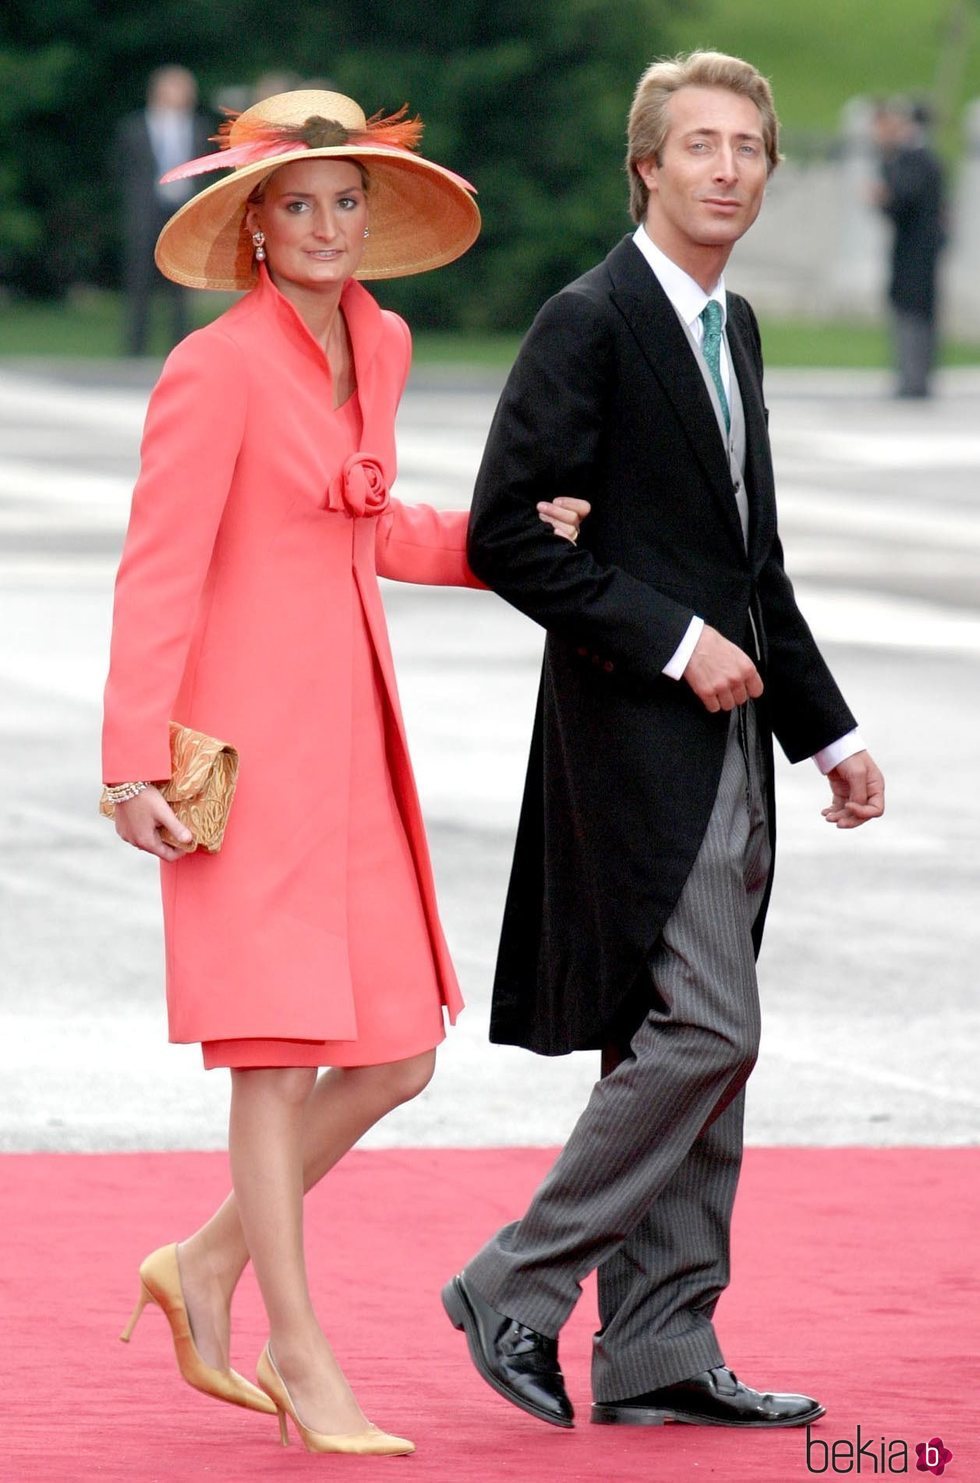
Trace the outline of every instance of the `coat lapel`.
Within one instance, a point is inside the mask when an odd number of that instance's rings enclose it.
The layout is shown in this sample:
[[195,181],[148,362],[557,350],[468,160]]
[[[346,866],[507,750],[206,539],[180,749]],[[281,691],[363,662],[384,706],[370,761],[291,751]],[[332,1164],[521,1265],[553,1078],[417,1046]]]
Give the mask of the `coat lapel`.
[[627,322],[643,356],[675,410],[717,501],[721,515],[741,553],[745,550],[733,492],[729,462],[707,388],[688,339],[674,309],[656,277],[630,238],[626,238],[610,254],[605,263],[613,281],[612,301]]
[[754,568],[770,547],[775,531],[775,488],[762,386],[757,367],[749,352],[738,312],[732,312],[732,296],[729,294],[729,311],[727,323],[727,337],[734,373],[738,380],[746,426],[746,484],[750,505],[750,558]]
[[[348,327],[353,351],[356,381],[362,416],[361,450],[378,456],[389,447],[392,410],[385,398],[379,396],[377,386],[379,367],[378,356],[382,335],[381,310],[374,298],[353,278],[344,288],[341,303]],[[385,467],[389,483],[394,480],[394,467]]]

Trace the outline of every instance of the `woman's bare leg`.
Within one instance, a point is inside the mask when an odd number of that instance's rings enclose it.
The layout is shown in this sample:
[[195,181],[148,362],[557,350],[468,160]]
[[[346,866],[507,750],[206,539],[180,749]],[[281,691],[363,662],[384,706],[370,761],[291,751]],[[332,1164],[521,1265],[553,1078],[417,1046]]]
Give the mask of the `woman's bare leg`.
[[314,1069],[288,1068],[233,1070],[229,1146],[232,1177],[241,1226],[260,1287],[269,1322],[271,1349],[300,1415],[309,1427],[327,1433],[355,1433],[365,1430],[367,1424],[317,1320],[308,1290],[303,1241],[303,1139],[306,1108],[317,1077]]
[[[418,1094],[430,1081],[435,1062],[434,1050],[406,1060],[369,1067],[333,1069],[321,1075],[302,1106],[302,1180],[304,1191],[312,1188],[367,1131],[389,1111]],[[229,1312],[232,1295],[249,1257],[237,1199],[233,1192],[201,1228],[180,1245],[178,1252],[183,1290],[197,1346],[206,1362],[222,1369],[229,1364]]]

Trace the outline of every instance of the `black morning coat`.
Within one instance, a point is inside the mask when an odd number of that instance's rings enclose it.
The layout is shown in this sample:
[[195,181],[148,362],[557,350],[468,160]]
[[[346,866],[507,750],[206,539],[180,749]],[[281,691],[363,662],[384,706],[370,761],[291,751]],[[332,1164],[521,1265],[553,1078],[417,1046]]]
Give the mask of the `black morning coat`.
[[[468,552],[472,568],[492,589],[547,629],[540,690],[494,987],[490,1039],[553,1055],[593,1047],[632,1033],[652,1001],[647,961],[695,860],[717,792],[730,716],[707,711],[688,685],[662,675],[695,614],[751,653],[749,611],[759,634],[765,695],[758,709],[771,783],[773,732],[791,761],[803,760],[856,725],[797,606],[778,538],[758,325],[746,300],[728,295],[728,343],[745,410],[751,533],[745,552],[727,455],[701,371],[675,311],[634,242],[627,236],[604,261],[543,305],[523,344],[495,414],[474,494]],[[593,505],[577,545],[558,539],[536,516],[535,503],[562,495],[586,497]]]

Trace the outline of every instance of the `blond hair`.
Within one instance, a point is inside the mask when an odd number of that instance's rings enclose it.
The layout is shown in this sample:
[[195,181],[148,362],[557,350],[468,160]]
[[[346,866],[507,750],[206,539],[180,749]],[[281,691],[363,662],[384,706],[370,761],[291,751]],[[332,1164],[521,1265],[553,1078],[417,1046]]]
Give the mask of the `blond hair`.
[[635,169],[638,162],[651,159],[660,164],[669,129],[668,105],[673,94],[685,86],[721,88],[749,98],[759,109],[769,174],[773,171],[781,158],[778,147],[779,125],[769,81],[749,62],[719,52],[697,51],[654,62],[639,79],[629,116],[626,167],[629,180],[631,216],[638,223],[645,219],[650,192]]

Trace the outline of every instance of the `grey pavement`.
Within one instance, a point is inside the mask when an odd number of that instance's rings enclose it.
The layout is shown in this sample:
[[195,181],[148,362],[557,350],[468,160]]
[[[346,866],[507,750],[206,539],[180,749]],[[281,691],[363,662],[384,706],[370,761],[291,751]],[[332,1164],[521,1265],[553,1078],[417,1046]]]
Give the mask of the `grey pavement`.
[[[780,837],[776,890],[761,966],[765,1021],[763,1053],[749,1090],[748,1138],[759,1144],[975,1143],[980,1119],[980,1026],[976,990],[980,937],[980,794],[976,788],[980,702],[980,374],[948,371],[933,403],[892,402],[875,373],[774,373],[769,392],[785,545],[802,602],[890,783],[887,818],[855,833],[838,834],[819,818],[827,787],[810,764],[779,767]],[[145,401],[155,365],[2,361],[0,373],[0,1150],[212,1148],[224,1144],[228,1074],[201,1071],[199,1048],[166,1045],[156,864],[119,844],[109,824],[97,818],[99,724],[113,573],[124,527]],[[404,708],[434,855],[442,913],[469,1006],[443,1047],[434,1084],[365,1140],[372,1145],[555,1143],[566,1136],[597,1072],[591,1054],[546,1061],[486,1043],[489,987],[536,686],[541,634],[489,594],[389,586],[385,589]],[[492,378],[430,372],[413,377],[400,419],[401,499],[465,505],[496,396]]]

